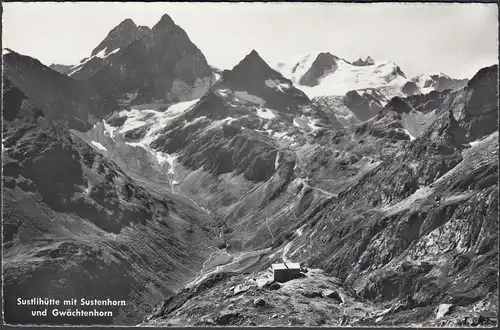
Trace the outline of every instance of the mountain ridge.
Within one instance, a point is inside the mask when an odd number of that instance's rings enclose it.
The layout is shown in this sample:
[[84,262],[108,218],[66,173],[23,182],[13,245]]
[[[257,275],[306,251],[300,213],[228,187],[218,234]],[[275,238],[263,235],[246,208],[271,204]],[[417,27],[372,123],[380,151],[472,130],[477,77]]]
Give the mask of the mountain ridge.
[[[313,53],[278,67],[269,64],[254,49],[230,70],[216,70],[208,64],[203,54],[169,15],[165,15],[139,38],[140,28],[132,20],[121,21],[93,51],[82,67],[97,71],[83,82],[61,74],[31,58],[6,50],[3,93],[3,225],[6,321],[21,324],[26,310],[16,305],[15,298],[36,296],[63,298],[71,296],[124,299],[128,306],[115,310],[114,318],[30,318],[30,322],[163,326],[429,326],[491,326],[497,323],[498,293],[498,65],[480,69],[468,82],[462,81],[451,88],[445,74],[411,81],[394,62],[366,60],[352,63],[328,52]],[[282,284],[273,280],[271,264],[297,262],[302,265],[301,277]],[[71,123],[72,119],[86,122],[83,127]]]

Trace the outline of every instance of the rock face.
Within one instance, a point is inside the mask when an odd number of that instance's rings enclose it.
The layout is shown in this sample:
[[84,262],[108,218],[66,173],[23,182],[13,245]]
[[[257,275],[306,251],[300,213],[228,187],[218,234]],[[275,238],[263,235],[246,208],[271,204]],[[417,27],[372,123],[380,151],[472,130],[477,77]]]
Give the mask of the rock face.
[[216,176],[226,173],[243,174],[245,179],[255,182],[268,180],[275,169],[276,147],[273,138],[262,139],[259,131],[266,130],[266,134],[284,134],[296,130],[297,120],[303,121],[305,129],[311,131],[317,130],[316,126],[328,120],[324,114],[314,109],[310,101],[304,93],[294,87],[291,82],[269,67],[257,52],[253,51],[231,70],[224,71],[221,78],[194,107],[179,118],[177,124],[166,128],[150,146],[155,149],[170,154],[179,154],[179,161],[194,170],[201,166]]
[[127,47],[129,44],[147,34],[151,31],[147,26],[138,26],[130,19],[126,19],[117,26],[110,31],[105,39],[92,51],[91,55],[93,56],[104,50],[107,51],[106,54],[117,48]]
[[84,59],[70,69],[68,75],[77,80],[87,80],[115,57],[133,42],[152,32],[150,30],[147,26],[138,26],[130,19],[126,19],[110,31],[107,36],[92,52],[90,57]]
[[167,14],[152,29],[142,26],[138,26],[130,19],[125,20],[109,32],[108,36],[93,50],[90,57],[84,59],[79,63],[64,71],[74,80],[46,67],[37,60],[10,51],[4,57],[6,67],[5,74],[23,90],[49,116],[56,112],[60,113],[59,118],[63,115],[71,128],[85,130],[89,129],[88,122],[94,123],[119,107],[126,107],[132,104],[153,103],[163,103],[167,105],[201,98],[215,81],[216,77],[201,51],[192,43],[184,30],[173,22]]
[[[141,28],[126,20],[94,52],[95,59],[102,52],[105,62],[84,82],[60,74],[27,57],[7,52],[4,81],[3,172],[4,295],[6,320],[11,323],[24,322],[26,309],[18,307],[14,299],[37,296],[62,299],[72,297],[124,299],[128,306],[116,309],[114,318],[30,318],[28,322],[131,324],[166,326],[204,325],[313,326],[424,326],[495,325],[498,308],[498,141],[497,66],[481,69],[462,89],[422,92],[420,82],[410,82],[396,64],[387,62],[358,66],[327,53],[307,57],[275,71],[254,51],[212,83],[213,70],[182,29],[167,16],[128,44],[123,35],[133,34]],[[273,263],[301,263],[301,277],[278,285],[268,270]],[[93,127],[84,133],[73,129],[70,118],[88,119],[96,115]],[[309,98],[310,89],[335,87],[335,93]],[[319,83],[312,87],[300,83],[305,76],[307,82]]]
[[[6,323],[63,324],[134,324],[162,296],[172,294],[190,277],[194,275],[208,256],[207,246],[212,245],[213,233],[207,229],[211,219],[188,200],[164,194],[159,195],[133,181],[115,164],[105,158],[84,142],[72,134],[62,125],[50,119],[18,88],[4,77],[3,148],[3,243],[4,315]],[[113,317],[53,317],[50,312],[43,318],[30,316],[33,307],[17,306],[17,297],[24,299],[36,297],[63,299],[78,298],[124,300],[126,307],[107,307],[114,312]]]
[[355,61],[351,64],[358,66],[365,66],[374,65],[375,63],[375,61],[369,56],[364,60],[363,61],[360,57],[357,61]]
[[[375,116],[349,130],[328,131],[300,142],[301,147],[280,151],[286,160],[279,162],[277,169],[231,207],[224,217],[226,239],[232,248],[229,253],[242,253],[248,257],[244,261],[227,263],[212,270],[213,274],[228,273],[217,281],[200,280],[177,297],[183,302],[165,303],[166,308],[146,320],[148,325],[211,324],[228,309],[234,316],[228,324],[238,325],[253,324],[264,326],[290,324],[392,325],[413,324],[424,326],[439,326],[457,324],[495,325],[497,312],[498,224],[498,128],[481,124],[482,130],[477,129],[477,117],[492,115],[490,97],[496,94],[496,66],[480,70],[465,89],[431,95],[394,99]],[[258,271],[267,268],[272,262],[291,259],[313,269],[323,269],[328,279],[342,283],[342,300],[360,312],[317,319],[318,312],[297,312],[297,319],[280,320],[283,306],[297,295],[303,296],[293,306],[307,305],[316,308],[325,304],[340,304],[336,299],[326,301],[322,290],[339,291],[333,283],[312,285],[311,278],[297,279],[297,286],[266,292]],[[223,297],[223,288],[246,284],[254,279],[257,285],[241,294],[240,300],[216,299],[218,307],[207,312],[198,302],[211,297]],[[436,310],[443,304],[460,305],[437,319]],[[480,94],[484,104],[473,108],[478,111],[472,115],[468,107]],[[230,274],[236,268],[252,275],[246,279],[237,274]],[[290,166],[286,182],[277,180],[287,166]],[[265,307],[251,304],[258,297],[266,301]],[[250,258],[256,252],[269,258]]]
[[17,86],[33,103],[35,107],[43,111],[47,117],[62,122],[65,126],[82,131],[89,129],[93,114],[100,112],[100,106],[93,97],[93,93],[91,88],[45,66],[36,59],[11,51],[3,55],[4,77]]
[[[119,105],[137,104],[151,102],[172,103],[200,98],[207,91],[214,79],[211,69],[201,51],[192,43],[184,30],[175,24],[168,15],[164,15],[158,23],[150,30],[137,28],[135,36],[139,37],[108,61],[94,74],[87,81],[101,92],[102,97],[112,98]],[[106,39],[103,44],[96,48],[94,52],[106,45]],[[125,24],[133,28],[132,22]],[[119,40],[118,38],[112,38],[112,41]]]
[[440,92],[447,90],[455,90],[459,89],[463,87],[468,83],[468,79],[454,79],[443,73],[431,73],[420,75],[411,79],[419,88],[421,92],[426,93],[433,90]]
[[339,58],[329,53],[320,53],[312,64],[309,70],[304,74],[300,80],[300,84],[303,85],[313,87],[319,84],[318,79],[328,73],[333,73],[338,67],[336,62]]
[[70,69],[74,66],[72,65],[52,64],[48,67],[51,68],[51,69],[63,74],[68,74],[72,71]]

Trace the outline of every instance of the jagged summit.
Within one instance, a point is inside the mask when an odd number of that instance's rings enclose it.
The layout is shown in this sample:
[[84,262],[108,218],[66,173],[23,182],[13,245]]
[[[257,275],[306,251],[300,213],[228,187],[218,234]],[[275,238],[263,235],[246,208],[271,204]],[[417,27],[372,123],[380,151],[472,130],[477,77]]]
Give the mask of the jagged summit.
[[175,22],[173,20],[168,14],[164,14],[160,19],[153,27],[152,29],[153,31],[154,32],[167,28],[174,26],[176,26]]
[[129,18],[128,18],[124,20],[116,27],[110,32],[114,32],[112,31],[122,29],[129,27],[133,27],[136,28],[137,26],[133,20]]
[[364,60],[363,60],[360,58],[356,61],[352,63],[353,65],[360,66],[365,66],[374,65],[375,63],[376,62],[372,59],[373,58],[369,56]]
[[482,85],[486,85],[489,83],[495,83],[495,81],[498,77],[497,78],[498,68],[498,64],[495,64],[490,66],[481,69],[474,75],[468,83],[467,85],[470,87],[478,85],[482,81],[484,77],[493,77],[492,81],[487,81],[485,82],[487,83]]
[[15,53],[12,49],[8,48],[2,48],[2,55],[5,55],[11,53]]
[[234,66],[232,70],[223,70],[223,78],[227,81],[231,80],[235,84],[241,84],[246,85],[245,80],[260,81],[264,79],[270,79],[279,77],[283,78],[281,75],[268,65],[268,63],[260,56],[256,50],[253,50],[243,58],[238,64]]
[[446,74],[441,72],[432,72],[419,75],[411,79],[419,88],[421,93],[428,93],[434,90],[439,91],[443,91],[449,89],[454,90],[459,89],[463,87],[468,83],[468,79],[456,79],[452,78]]
[[262,66],[266,68],[272,69],[262,58],[258,53],[257,51],[253,49],[249,54],[245,56],[245,58],[236,65],[233,70],[244,67],[248,65],[252,65],[253,66],[257,65]]
[[92,51],[91,56],[95,56],[102,52],[102,55],[106,55],[115,50],[126,46],[146,33],[149,28],[145,27],[140,28],[134,23],[132,19],[127,18],[109,32],[106,38]]
[[260,58],[260,56],[256,50],[255,49],[251,49],[253,50],[247,55],[250,56],[256,56]]

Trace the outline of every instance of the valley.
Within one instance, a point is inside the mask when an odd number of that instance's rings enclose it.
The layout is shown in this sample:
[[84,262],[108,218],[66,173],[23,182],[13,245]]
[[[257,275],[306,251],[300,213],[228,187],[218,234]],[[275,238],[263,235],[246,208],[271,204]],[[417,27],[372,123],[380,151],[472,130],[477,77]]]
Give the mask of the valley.
[[[454,79],[443,73],[426,73],[410,79],[393,61],[358,60],[352,62],[324,50],[273,65],[253,49],[231,69],[215,70],[182,28],[166,14],[150,29],[127,19],[114,28],[86,59],[72,66],[46,66],[34,58],[3,49],[3,236],[5,321],[10,324],[87,324],[161,326],[400,326],[423,327],[496,326],[498,306],[498,65],[486,66],[469,79]],[[79,297],[128,301],[126,308],[115,308],[113,317],[78,318],[66,317],[34,318],[15,304],[17,296],[26,299],[35,296],[61,299]],[[281,284],[272,280],[271,264],[297,262],[302,266],[302,277]]]

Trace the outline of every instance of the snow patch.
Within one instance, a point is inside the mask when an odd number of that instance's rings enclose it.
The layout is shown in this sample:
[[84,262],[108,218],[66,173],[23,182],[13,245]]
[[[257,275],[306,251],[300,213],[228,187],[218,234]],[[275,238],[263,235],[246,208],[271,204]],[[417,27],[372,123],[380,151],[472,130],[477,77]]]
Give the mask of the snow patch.
[[210,130],[221,127],[225,124],[229,125],[230,124],[233,122],[238,120],[238,119],[231,117],[226,117],[226,118],[221,120],[217,120],[213,121],[210,125],[206,127],[206,130]]
[[92,144],[93,145],[99,149],[105,151],[107,151],[107,149],[100,143],[92,140],[91,142]]
[[101,51],[94,55],[94,56],[99,58],[103,58],[105,57],[105,53],[107,48],[106,46],[105,48],[101,50]]
[[184,123],[184,127],[186,127],[194,124],[204,120],[208,117],[204,116],[200,116],[189,122],[185,121]]
[[116,132],[115,133],[115,128],[108,124],[103,119],[104,133],[104,134],[109,136],[114,140]]
[[221,96],[226,97],[227,97],[229,93],[230,93],[232,92],[228,89],[218,89],[217,91]]
[[169,107],[165,112],[173,116],[178,116],[184,113],[188,110],[199,101],[199,99],[195,99],[195,100],[177,103]]
[[448,314],[452,306],[452,304],[440,304],[438,308],[436,318],[439,319],[443,317],[447,314]]
[[116,48],[118,49],[115,49],[106,55],[105,57],[107,57],[118,52],[120,49],[121,48]]
[[155,155],[157,160],[160,165],[167,163],[169,164],[169,168],[168,173],[171,174],[175,175],[175,166],[178,156],[177,156],[173,154],[172,155],[156,151]]
[[249,92],[243,91],[235,91],[234,94],[236,97],[245,101],[257,104],[261,106],[263,106],[266,102],[266,101],[259,97],[248,93]]
[[427,186],[420,188],[416,191],[410,196],[394,205],[390,206],[385,206],[381,208],[381,211],[386,212],[390,215],[396,214],[404,210],[409,210],[412,206],[416,206],[418,201],[423,200],[429,197],[433,193],[434,189]]
[[274,88],[280,91],[281,92],[285,92],[285,90],[290,88],[291,87],[289,84],[281,82],[282,81],[277,80],[267,79],[265,82],[266,86],[271,87],[269,88]]
[[410,141],[416,140],[415,139],[415,137],[411,134],[410,133],[408,130],[404,129],[402,130],[410,137]]
[[120,48],[115,49],[107,54],[106,53],[106,49],[108,48],[105,48],[96,54],[87,58],[82,59],[78,64],[70,68],[70,70],[72,70],[69,74],[69,76],[73,75],[81,69],[83,68],[83,67],[86,63],[94,58],[99,58],[104,59],[113,54],[119,52]]
[[298,127],[300,129],[307,131],[316,131],[322,128],[316,125],[318,121],[318,120],[311,117],[309,117],[302,115],[304,116],[299,117],[295,117],[293,121],[294,126]]
[[89,195],[92,188],[92,185],[91,187],[90,182],[87,187],[85,189],[85,194],[88,195]]
[[295,231],[298,236],[301,237],[303,235],[303,231],[307,224],[306,224],[302,226]]
[[473,141],[469,143],[471,147],[471,148],[475,148],[483,143],[488,141],[492,138],[494,138],[498,136],[498,131],[497,131],[487,136],[485,136],[477,140]]
[[257,111],[257,116],[258,116],[265,119],[272,119],[276,117],[272,111],[270,109],[266,108],[260,108],[260,107],[256,109]]

